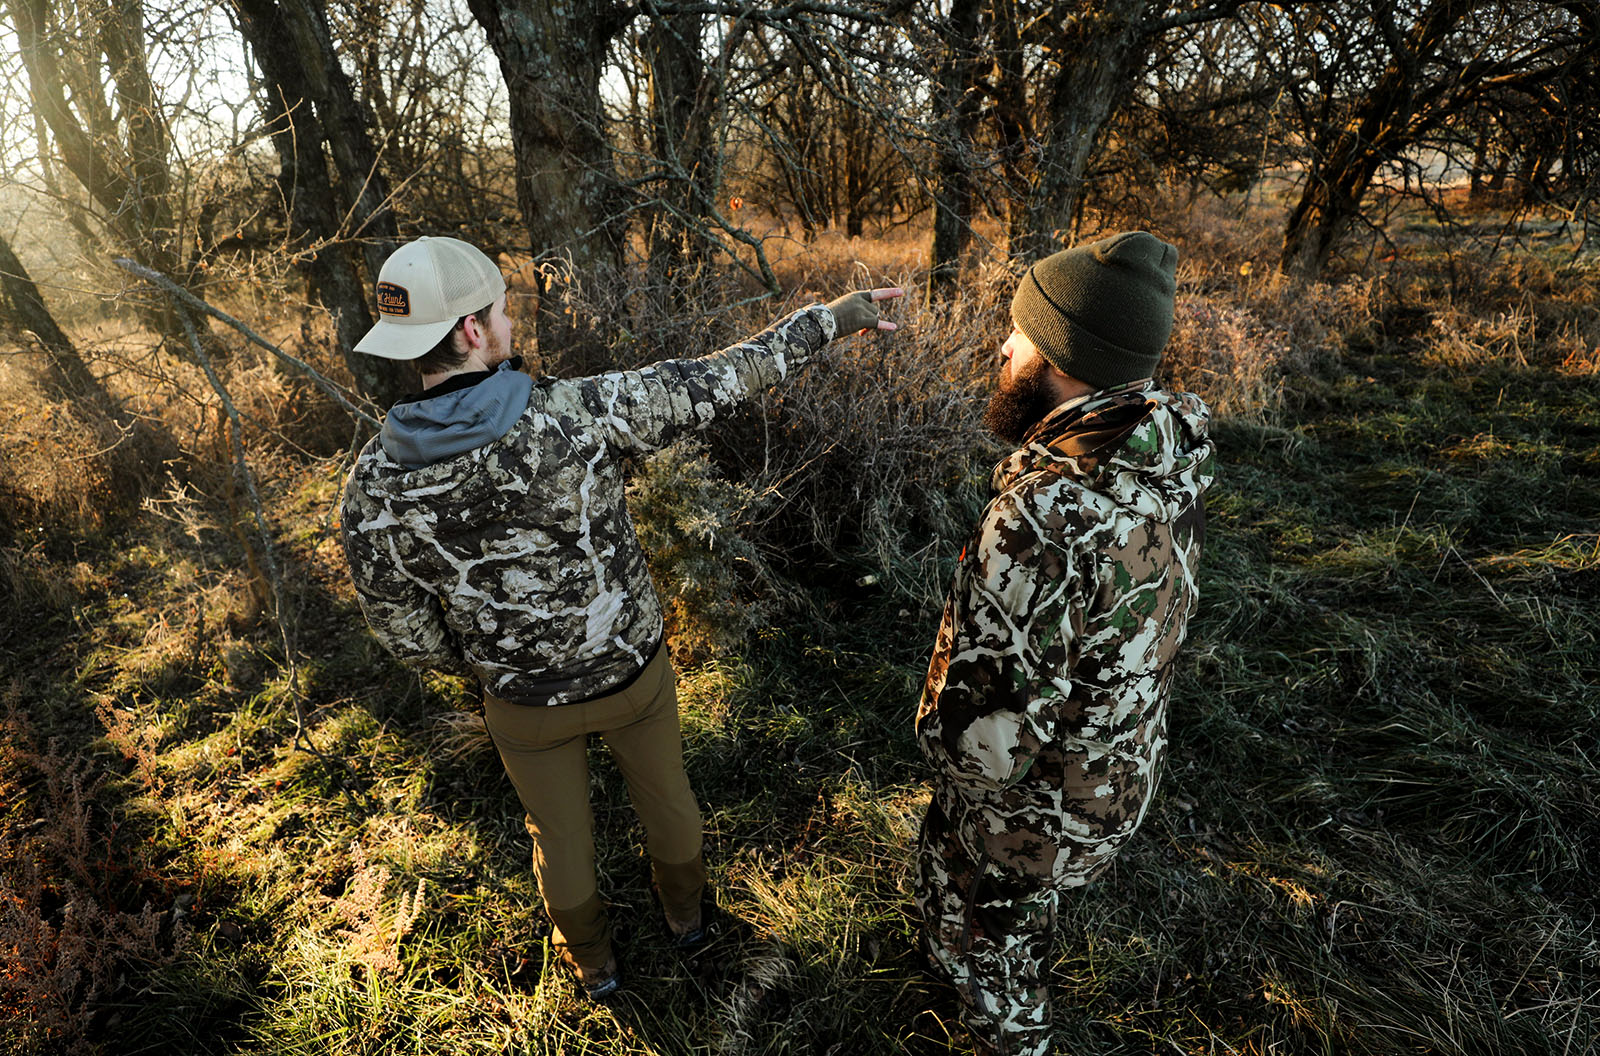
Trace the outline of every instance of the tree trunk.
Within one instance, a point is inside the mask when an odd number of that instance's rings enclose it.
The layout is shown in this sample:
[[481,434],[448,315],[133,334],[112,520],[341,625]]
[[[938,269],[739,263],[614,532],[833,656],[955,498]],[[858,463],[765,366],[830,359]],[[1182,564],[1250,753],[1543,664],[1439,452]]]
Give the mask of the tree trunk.
[[1283,271],[1313,278],[1321,274],[1340,238],[1360,212],[1360,203],[1383,158],[1378,152],[1353,142],[1346,145],[1345,157],[1333,158],[1322,169],[1322,179],[1308,173],[1308,184],[1291,212],[1284,240],[1280,265]]
[[45,382],[54,395],[76,405],[88,403],[99,416],[113,420],[121,416],[116,403],[97,377],[88,369],[70,340],[57,323],[40,295],[34,282],[4,237],[0,233],[0,305],[17,329],[31,331],[36,337],[45,355],[46,367]]
[[[102,221],[122,250],[141,263],[185,284],[171,202],[165,126],[148,74],[141,8],[136,0],[117,0],[100,16],[95,37],[68,38],[53,18],[49,0],[10,0],[10,10],[34,108],[43,119],[67,168],[99,207]],[[165,303],[142,310],[147,322],[169,342],[185,343],[185,332],[175,313]],[[106,82],[114,84],[116,109],[105,100]]]
[[1536,149],[1525,156],[1523,167],[1518,176],[1522,205],[1535,205],[1544,196],[1546,183],[1555,160],[1555,152]]
[[675,304],[683,302],[683,269],[693,272],[706,257],[707,241],[696,228],[715,189],[717,163],[712,153],[710,118],[719,85],[705,74],[701,50],[703,15],[693,13],[674,15],[654,15],[642,41],[649,70],[649,123],[653,153],[666,176],[660,200],[652,211],[648,250],[648,268],[655,283],[668,289]]
[[[178,264],[170,206],[164,194],[172,182],[166,171],[165,137],[144,60],[141,10],[125,0],[107,12],[97,39],[68,42],[54,31],[49,0],[14,0],[9,4],[35,111],[43,117],[67,167],[110,218],[116,234],[139,261],[176,278]],[[102,81],[114,76],[123,127],[118,140],[118,119],[106,103]],[[69,81],[57,41],[74,49],[69,71],[81,77]],[[98,69],[102,53],[111,69]]]
[[1469,184],[1468,201],[1470,205],[1480,205],[1485,197],[1484,177],[1486,166],[1490,128],[1488,119],[1480,115],[1469,173]]
[[1074,57],[1064,62],[1048,88],[1046,117],[1037,130],[1038,159],[1028,186],[1025,227],[1010,247],[1012,256],[1034,261],[1064,247],[1070,238],[1074,217],[1082,196],[1085,170],[1101,128],[1123,99],[1143,60],[1146,37],[1144,19],[1151,0],[1105,0],[1070,18],[1054,47],[1058,54]]
[[1509,153],[1501,153],[1496,156],[1495,164],[1486,186],[1486,191],[1492,194],[1498,194],[1505,189],[1512,159]]
[[1403,38],[1395,31],[1399,44],[1375,86],[1362,97],[1347,120],[1323,127],[1313,141],[1313,159],[1307,170],[1306,183],[1286,226],[1280,262],[1281,271],[1314,278],[1322,273],[1340,236],[1360,213],[1363,197],[1380,166],[1414,141],[1419,131],[1417,98],[1422,67],[1460,19],[1466,16],[1480,0],[1436,0],[1419,15]]
[[350,229],[344,236],[360,239],[370,285],[375,286],[382,263],[399,244],[398,228],[390,203],[390,188],[369,131],[375,125],[372,115],[358,102],[353,88],[340,63],[334,47],[323,4],[317,0],[280,0],[283,26],[301,63],[299,82],[313,101],[329,152],[338,173],[340,198],[349,215]]
[[976,89],[979,56],[974,45],[978,35],[980,0],[954,0],[947,20],[941,27],[942,54],[934,88],[937,160],[931,264],[926,293],[930,302],[946,300],[952,296],[959,281],[961,260],[970,242],[974,188],[971,162],[980,97]]
[[604,131],[599,85],[609,40],[626,24],[627,12],[609,0],[573,0],[559,5],[542,0],[468,0],[497,57],[508,91],[518,200],[536,260],[557,267],[539,269],[539,301],[534,328],[544,353],[598,352],[606,339],[595,327],[559,310],[556,300],[574,283],[603,299],[617,286],[621,270],[627,196],[616,179],[611,148]]
[[113,0],[101,26],[100,42],[107,59],[108,72],[116,86],[117,105],[125,124],[124,143],[142,235],[152,244],[153,263],[158,259],[176,279],[181,259],[169,193],[171,181],[168,169],[168,143],[165,124],[148,71],[142,9],[138,0]]
[[1026,240],[1028,191],[1037,161],[1034,127],[1030,105],[1017,0],[992,0],[994,47],[993,115],[1000,145],[999,158],[1004,177],[1008,244],[1014,255]]
[[328,135],[319,118],[320,108],[299,90],[306,83],[301,73],[307,58],[299,52],[299,39],[286,27],[284,10],[273,0],[235,0],[241,31],[251,47],[265,83],[263,105],[280,163],[278,182],[282,199],[287,204],[291,250],[303,253],[316,242],[333,242],[299,258],[296,265],[315,297],[332,316],[340,353],[359,390],[386,407],[415,387],[415,375],[403,366],[354,351],[354,346],[374,323],[365,299],[366,288],[348,250],[341,243],[341,212],[331,183],[323,144]]
[[865,141],[867,134],[856,107],[846,104],[839,113],[837,122],[840,139],[836,153],[844,169],[842,190],[846,236],[850,238],[860,238],[864,229],[865,200],[870,146]]

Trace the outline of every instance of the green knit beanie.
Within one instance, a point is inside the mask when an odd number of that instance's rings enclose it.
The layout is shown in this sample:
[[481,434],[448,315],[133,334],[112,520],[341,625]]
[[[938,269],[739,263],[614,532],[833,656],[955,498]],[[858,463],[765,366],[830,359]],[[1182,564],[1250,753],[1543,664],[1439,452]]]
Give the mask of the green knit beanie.
[[1152,376],[1173,324],[1177,248],[1146,232],[1124,232],[1053,254],[1033,265],[1023,277],[1012,301],[1012,320],[1056,369],[1101,389]]

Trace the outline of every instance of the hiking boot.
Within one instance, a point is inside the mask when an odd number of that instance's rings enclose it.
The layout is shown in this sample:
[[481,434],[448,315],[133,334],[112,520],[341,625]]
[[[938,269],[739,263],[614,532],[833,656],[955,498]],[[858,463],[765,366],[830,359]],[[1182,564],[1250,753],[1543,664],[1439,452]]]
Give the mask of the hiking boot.
[[681,952],[692,951],[704,945],[717,930],[718,910],[714,899],[708,895],[702,898],[698,920],[691,922],[674,921],[671,917],[664,917],[671,947]]
[[602,969],[585,969],[563,957],[561,962],[566,965],[580,989],[589,1000],[602,1004],[621,991],[624,976],[614,955]]

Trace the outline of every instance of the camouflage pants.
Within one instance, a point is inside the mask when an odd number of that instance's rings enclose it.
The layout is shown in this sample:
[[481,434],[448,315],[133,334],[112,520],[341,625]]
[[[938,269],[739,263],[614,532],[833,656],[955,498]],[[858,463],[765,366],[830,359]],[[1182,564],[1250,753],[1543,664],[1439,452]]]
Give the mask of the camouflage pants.
[[1158,737],[1141,759],[1121,761],[1105,756],[1091,760],[1083,752],[1046,750],[1020,785],[979,794],[935,778],[933,798],[921,830],[915,895],[931,957],[955,985],[961,1001],[963,1023],[979,1042],[1002,1056],[1042,1056],[1049,1052],[1050,1008],[1047,979],[1058,901],[1062,891],[1085,885],[1110,863],[1137,829],[1154,792],[1163,737]]

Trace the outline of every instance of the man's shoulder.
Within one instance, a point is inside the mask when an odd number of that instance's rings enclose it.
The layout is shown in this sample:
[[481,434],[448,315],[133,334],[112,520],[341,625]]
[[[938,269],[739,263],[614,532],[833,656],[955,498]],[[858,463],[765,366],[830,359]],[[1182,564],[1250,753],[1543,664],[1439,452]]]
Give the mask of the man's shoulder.
[[372,481],[387,468],[395,465],[383,447],[381,434],[375,434],[367,440],[355,457],[346,476],[344,490],[347,501],[352,494],[361,492],[367,489]]
[[1050,483],[1030,481],[1029,474],[1014,481],[1003,491],[994,496],[984,511],[975,536],[981,561],[989,568],[997,561],[1007,565],[1018,562],[1028,565],[1044,560],[1047,554],[1065,555],[1082,529],[1082,524],[1074,517],[1070,503],[1054,500]]
[[358,452],[352,466],[353,472],[370,466],[378,460],[387,458],[382,442],[382,436],[381,431],[369,437]]
[[340,527],[347,544],[355,533],[358,525],[373,510],[381,505],[372,488],[378,464],[386,459],[378,436],[373,436],[363,447],[354,460],[346,476],[340,497]]
[[1046,538],[1055,538],[1066,532],[1079,532],[1106,519],[1109,501],[1082,480],[1053,471],[1047,467],[1037,467],[1019,474],[991,501],[985,512],[985,520],[996,523],[1028,523]]

